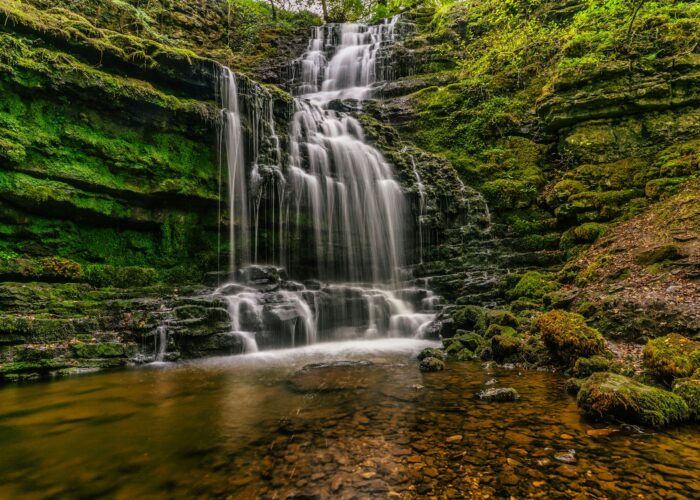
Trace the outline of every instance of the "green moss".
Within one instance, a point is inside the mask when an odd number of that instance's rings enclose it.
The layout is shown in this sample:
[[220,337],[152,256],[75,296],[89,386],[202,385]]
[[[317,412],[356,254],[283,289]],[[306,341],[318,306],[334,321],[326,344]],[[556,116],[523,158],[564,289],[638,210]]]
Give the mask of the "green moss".
[[601,334],[596,330],[586,325],[585,320],[581,315],[560,310],[553,310],[540,315],[535,322],[535,328],[540,334],[544,343],[555,358],[568,365],[573,364],[577,358],[597,355],[605,352],[605,342]]
[[605,372],[592,374],[581,386],[577,399],[578,406],[586,413],[592,416],[599,417],[611,416],[626,422],[637,423],[657,427],[686,421],[690,414],[688,406],[682,398],[676,394],[643,384],[621,375]]
[[508,291],[508,297],[511,299],[523,298],[534,299],[540,299],[545,295],[559,288],[559,286],[552,275],[535,271],[530,271],[523,275],[518,282],[512,289]]
[[685,401],[689,408],[691,418],[695,420],[700,420],[700,380],[696,379],[682,379],[675,382],[673,386],[673,393],[678,395]]
[[672,334],[650,340],[645,347],[643,353],[643,366],[647,373],[668,383],[677,378],[690,377],[700,366],[700,342],[691,340],[678,334]]
[[579,378],[584,378],[590,376],[592,373],[609,371],[611,367],[611,361],[605,357],[600,355],[596,355],[589,358],[582,357],[577,359],[572,369],[572,376]]
[[450,312],[450,317],[454,320],[455,328],[470,331],[484,332],[486,328],[486,314],[483,308],[476,306],[465,306],[456,308]]
[[585,243],[593,243],[606,232],[607,228],[606,224],[594,223],[585,223],[573,229],[576,242]]
[[522,342],[521,338],[509,331],[508,333],[496,335],[491,338],[491,350],[494,360],[501,362],[516,354],[521,350]]
[[507,310],[501,309],[487,309],[486,312],[486,319],[489,326],[494,324],[506,326],[516,328],[519,326],[519,321],[517,317],[511,312]]
[[71,346],[77,358],[117,358],[126,356],[124,345],[117,343],[99,343],[93,344],[78,342]]

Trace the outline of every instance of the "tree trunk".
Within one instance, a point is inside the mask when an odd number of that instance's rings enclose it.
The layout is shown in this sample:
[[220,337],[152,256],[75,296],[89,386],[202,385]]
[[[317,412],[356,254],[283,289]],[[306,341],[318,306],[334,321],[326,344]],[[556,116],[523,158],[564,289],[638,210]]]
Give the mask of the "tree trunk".
[[323,17],[324,21],[324,22],[328,22],[328,17],[327,0],[321,0]]
[[272,15],[272,19],[275,20],[277,19],[276,7],[275,6],[274,0],[269,0],[270,5],[271,7]]

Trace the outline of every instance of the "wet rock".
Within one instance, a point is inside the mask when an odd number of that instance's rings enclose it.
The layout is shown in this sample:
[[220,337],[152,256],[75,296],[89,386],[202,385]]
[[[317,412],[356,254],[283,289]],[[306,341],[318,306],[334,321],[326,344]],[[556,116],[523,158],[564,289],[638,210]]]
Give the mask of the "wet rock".
[[570,465],[562,465],[554,469],[556,473],[567,478],[572,479],[578,477],[579,473],[576,468]]
[[583,379],[575,378],[570,378],[566,380],[565,388],[566,392],[571,395],[577,395],[580,390],[581,386],[584,381]]
[[419,353],[417,357],[418,360],[421,361],[429,357],[436,358],[440,360],[444,360],[446,354],[441,349],[437,348],[426,348]]
[[568,451],[560,453],[554,455],[554,458],[558,461],[566,463],[572,463],[576,462],[576,451],[572,449],[568,450]]
[[287,382],[289,388],[294,391],[303,393],[312,392],[326,392],[362,389],[368,387],[371,382],[369,375],[375,364],[368,361],[336,361],[338,362],[310,364],[296,371]]
[[485,401],[498,402],[510,402],[519,399],[519,395],[517,391],[513,388],[507,387],[509,388],[489,388],[482,391],[477,394],[478,398]]
[[436,357],[429,356],[424,358],[420,362],[419,367],[420,371],[425,372],[435,372],[444,370],[445,366],[444,362],[440,359]]

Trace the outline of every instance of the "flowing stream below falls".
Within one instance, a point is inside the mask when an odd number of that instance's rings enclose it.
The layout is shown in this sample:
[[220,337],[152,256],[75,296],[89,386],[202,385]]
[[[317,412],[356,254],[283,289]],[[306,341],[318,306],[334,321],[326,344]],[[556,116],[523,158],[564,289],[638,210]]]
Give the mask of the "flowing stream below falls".
[[[52,382],[0,387],[0,498],[352,498],[385,497],[421,498],[494,497],[697,498],[700,493],[700,432],[691,426],[641,433],[631,427],[587,422],[577,410],[574,398],[565,394],[563,375],[462,362],[448,362],[444,372],[422,374],[414,355],[431,342],[414,339],[380,339],[372,341],[327,342],[296,349],[276,350],[89,375]],[[515,387],[522,397],[515,403],[488,403],[474,398],[485,387]],[[343,363],[301,369],[320,360]]]

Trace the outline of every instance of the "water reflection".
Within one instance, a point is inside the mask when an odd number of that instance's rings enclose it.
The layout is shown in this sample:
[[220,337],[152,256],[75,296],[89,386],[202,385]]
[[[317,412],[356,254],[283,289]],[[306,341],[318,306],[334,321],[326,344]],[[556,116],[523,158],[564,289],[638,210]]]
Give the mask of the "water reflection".
[[[192,363],[93,375],[51,383],[0,388],[0,498],[92,497],[153,498],[232,496],[236,498],[284,498],[294,495],[319,495],[323,497],[382,496],[575,496],[581,494],[599,497],[697,497],[700,493],[700,433],[690,426],[643,434],[617,426],[587,422],[580,417],[573,400],[564,394],[562,377],[547,372],[522,372],[472,364],[450,364],[445,372],[422,375],[413,357],[426,343],[403,339],[320,346],[302,350],[212,359]],[[515,386],[522,398],[516,403],[486,403],[472,397],[494,378],[496,387]],[[304,364],[342,359],[369,360],[371,365],[352,366],[348,372],[319,369],[301,378],[293,373]]]

